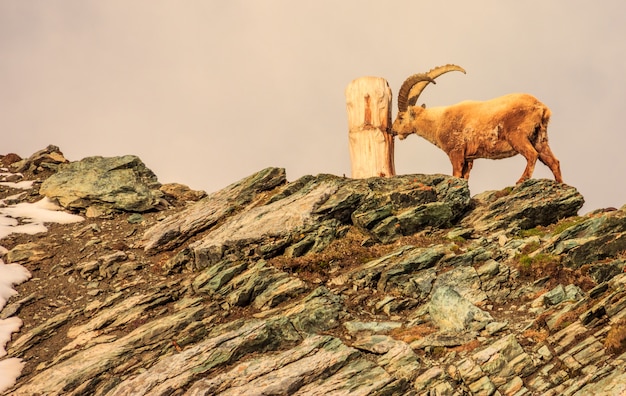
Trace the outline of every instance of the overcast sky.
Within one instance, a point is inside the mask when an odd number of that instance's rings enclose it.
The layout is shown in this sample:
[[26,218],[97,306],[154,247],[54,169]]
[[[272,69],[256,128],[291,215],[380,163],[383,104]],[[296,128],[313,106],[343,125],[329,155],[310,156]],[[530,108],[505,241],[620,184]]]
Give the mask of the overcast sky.
[[[465,68],[468,74],[448,73],[424,91],[419,100],[432,107],[470,99],[487,99],[513,92],[532,93],[552,109],[552,120],[548,129],[552,150],[560,160],[565,182],[578,188],[587,202],[581,214],[597,208],[626,205],[624,118],[626,114],[626,2],[617,0],[593,2],[587,0],[463,1],[266,0],[262,1],[158,0],[0,0],[0,154],[14,152],[24,157],[51,144],[58,145],[70,161],[92,156],[138,155],[164,183],[179,182],[210,193],[268,166],[286,167],[289,181],[306,174],[330,173],[351,175],[344,90],[350,81],[361,76],[380,76],[388,80],[394,96],[394,118],[398,88],[406,76],[452,62]],[[452,173],[446,154],[416,135],[396,143],[396,173]],[[472,194],[513,185],[523,172],[525,160],[519,156],[510,159],[476,161],[469,181]],[[539,162],[534,176],[553,178],[549,170]]]

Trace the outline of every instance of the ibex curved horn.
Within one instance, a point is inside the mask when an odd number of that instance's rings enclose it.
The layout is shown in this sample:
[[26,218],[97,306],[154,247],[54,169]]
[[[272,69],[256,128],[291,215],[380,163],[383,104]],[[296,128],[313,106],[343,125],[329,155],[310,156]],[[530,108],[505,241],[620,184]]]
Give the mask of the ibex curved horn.
[[414,106],[422,91],[430,82],[435,83],[434,79],[445,73],[452,71],[459,71],[465,74],[466,72],[462,67],[452,64],[436,67],[432,69],[427,73],[422,73],[413,75],[407,78],[402,85],[398,94],[398,107],[400,112],[406,111],[409,105]]

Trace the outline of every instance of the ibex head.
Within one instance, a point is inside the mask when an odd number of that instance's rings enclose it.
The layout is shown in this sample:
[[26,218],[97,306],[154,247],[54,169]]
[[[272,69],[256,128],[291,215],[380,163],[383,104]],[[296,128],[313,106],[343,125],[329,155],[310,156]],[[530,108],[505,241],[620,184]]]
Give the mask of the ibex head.
[[437,67],[426,73],[422,73],[413,75],[407,78],[403,83],[398,94],[398,113],[391,129],[393,134],[398,136],[403,141],[409,134],[418,132],[415,129],[416,125],[415,120],[423,110],[423,108],[415,105],[419,96],[428,83],[435,83],[434,79],[441,75],[450,71],[458,71],[466,73],[464,69],[457,65],[450,64]]

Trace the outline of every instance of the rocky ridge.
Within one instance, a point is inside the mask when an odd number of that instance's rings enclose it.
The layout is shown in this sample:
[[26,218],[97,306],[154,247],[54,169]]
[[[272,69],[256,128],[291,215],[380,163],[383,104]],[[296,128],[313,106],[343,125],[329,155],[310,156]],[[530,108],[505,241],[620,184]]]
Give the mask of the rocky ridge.
[[[307,176],[287,183],[285,169],[267,168],[208,196],[180,185],[162,185],[137,157],[91,158],[69,163],[57,147],[50,146],[25,160],[10,154],[0,159],[6,170],[0,192],[3,205],[37,201],[45,195],[86,218],[82,223],[50,225],[48,233],[33,235],[13,234],[0,241],[7,250],[3,261],[23,264],[33,275],[0,314],[1,318],[19,315],[25,324],[8,345],[9,356],[23,358],[27,365],[10,395],[272,395],[413,395],[612,395],[626,392],[626,290],[625,260],[626,210],[605,209],[578,216],[584,200],[575,188],[546,180],[530,180],[517,186],[472,197],[465,181],[443,175],[413,175],[355,180],[329,175]],[[35,180],[30,190],[16,190],[14,182]]]

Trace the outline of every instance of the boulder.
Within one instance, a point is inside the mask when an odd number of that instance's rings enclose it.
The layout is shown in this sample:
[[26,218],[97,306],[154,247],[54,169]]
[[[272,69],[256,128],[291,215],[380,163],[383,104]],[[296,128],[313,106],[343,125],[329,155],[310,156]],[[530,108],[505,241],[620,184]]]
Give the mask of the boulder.
[[444,331],[453,332],[469,330],[482,330],[488,323],[494,321],[490,314],[473,305],[470,301],[463,297],[455,290],[448,286],[441,286],[434,291],[429,306],[429,311],[431,318],[437,327]]
[[584,265],[607,259],[618,258],[626,248],[626,211],[623,209],[606,212],[599,215],[591,215],[581,219],[552,238],[542,251],[552,254],[563,256],[562,262],[569,267],[578,268]]
[[77,210],[84,210],[90,207],[94,207],[108,211],[113,210],[133,212],[143,212],[157,208],[163,194],[159,191],[160,185],[155,175],[138,157],[131,155],[116,157],[91,157],[59,166],[58,172],[46,179],[40,189],[40,194],[56,200],[66,209]]
[[166,199],[171,199],[179,201],[197,201],[203,198],[207,195],[206,192],[199,190],[193,190],[188,186],[178,183],[168,183],[161,186],[160,191],[164,193]]
[[476,206],[472,213],[463,219],[461,224],[466,227],[471,227],[480,232],[485,231],[527,229],[533,228],[540,225],[544,226],[555,223],[560,219],[576,215],[584,203],[584,197],[573,187],[550,180],[544,179],[530,179],[514,187],[499,191],[486,192],[473,197]]

